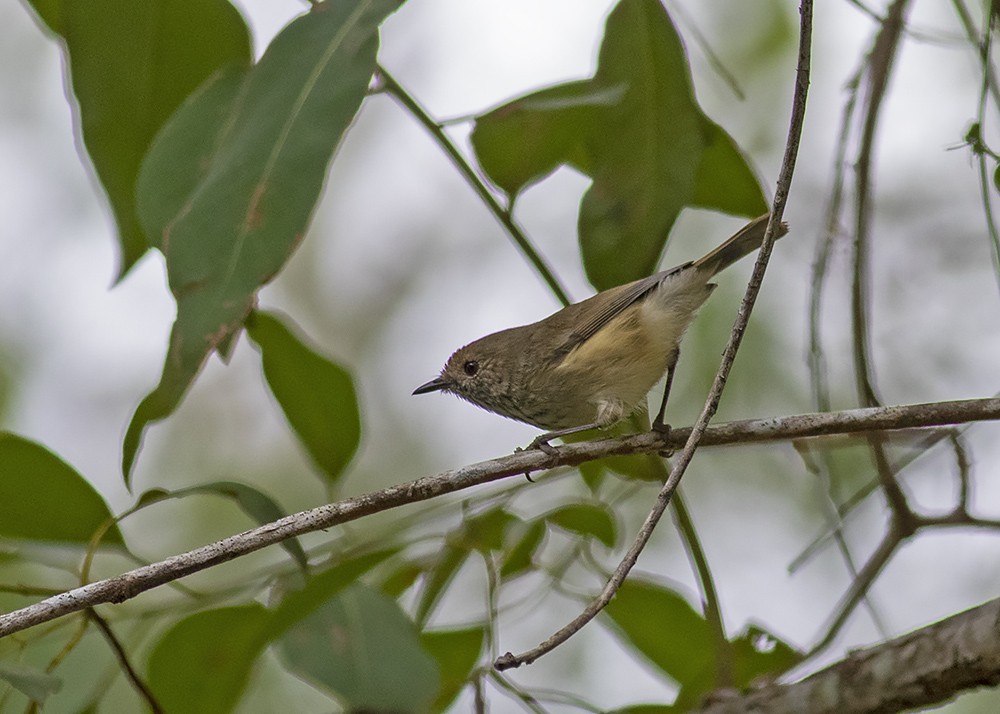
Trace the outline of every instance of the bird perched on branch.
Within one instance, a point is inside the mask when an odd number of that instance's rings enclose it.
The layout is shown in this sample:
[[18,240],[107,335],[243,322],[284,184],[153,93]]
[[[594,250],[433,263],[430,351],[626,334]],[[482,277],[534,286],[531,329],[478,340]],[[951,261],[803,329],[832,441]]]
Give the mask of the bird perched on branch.
[[[607,427],[646,407],[646,395],[666,372],[667,379],[659,411],[652,422],[654,430],[667,431],[663,419],[683,334],[716,285],[708,281],[723,269],[761,247],[769,220],[768,213],[752,221],[721,245],[699,259],[605,291],[563,309],[538,322],[493,333],[460,348],[449,359],[439,376],[418,387],[413,394],[441,391],[452,393],[486,410],[548,430],[533,441],[530,447],[548,448],[548,440],[597,427]],[[776,239],[787,233],[787,225],[775,226]]]

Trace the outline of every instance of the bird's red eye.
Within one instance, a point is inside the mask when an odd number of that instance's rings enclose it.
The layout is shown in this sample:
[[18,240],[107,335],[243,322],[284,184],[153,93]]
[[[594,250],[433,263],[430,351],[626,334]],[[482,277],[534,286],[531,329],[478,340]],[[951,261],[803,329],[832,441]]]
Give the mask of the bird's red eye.
[[470,376],[475,376],[479,370],[479,363],[474,360],[468,360],[463,365],[463,369],[466,375]]

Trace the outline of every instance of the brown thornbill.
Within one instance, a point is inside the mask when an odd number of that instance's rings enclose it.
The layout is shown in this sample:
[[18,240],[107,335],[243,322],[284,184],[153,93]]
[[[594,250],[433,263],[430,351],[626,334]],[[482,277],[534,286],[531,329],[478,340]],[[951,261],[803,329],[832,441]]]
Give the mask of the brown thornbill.
[[[452,355],[438,377],[418,387],[413,394],[441,391],[452,393],[484,409],[547,430],[531,444],[545,447],[550,439],[589,429],[609,426],[646,407],[646,395],[664,374],[668,374],[660,409],[653,422],[653,429],[666,430],[663,418],[682,336],[700,308],[716,286],[708,281],[726,267],[761,247],[770,215],[762,215],[702,258],[627,284],[611,288],[561,310],[540,321],[490,334],[461,348]],[[776,226],[776,238],[787,233],[786,225]]]

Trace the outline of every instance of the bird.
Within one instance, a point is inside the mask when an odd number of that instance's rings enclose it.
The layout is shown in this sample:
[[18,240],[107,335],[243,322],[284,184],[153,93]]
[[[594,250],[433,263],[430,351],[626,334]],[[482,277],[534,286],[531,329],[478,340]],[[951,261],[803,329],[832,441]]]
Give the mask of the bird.
[[[647,407],[646,396],[666,373],[663,398],[651,428],[666,434],[670,430],[663,420],[684,333],[716,286],[710,280],[723,269],[761,247],[770,217],[767,213],[750,222],[722,244],[700,258],[629,283],[607,289],[536,322],[487,335],[453,352],[438,376],[416,388],[414,395],[439,391],[453,394],[486,410],[546,430],[527,447],[551,452],[550,440],[596,428],[606,428]],[[775,226],[775,240],[788,232],[786,223]]]

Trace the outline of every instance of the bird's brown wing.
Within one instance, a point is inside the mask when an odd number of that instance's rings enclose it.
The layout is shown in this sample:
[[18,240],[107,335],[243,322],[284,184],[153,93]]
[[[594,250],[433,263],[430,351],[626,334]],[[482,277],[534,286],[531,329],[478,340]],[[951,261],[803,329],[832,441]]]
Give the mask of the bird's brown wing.
[[[579,303],[570,306],[543,321],[554,327],[565,326],[565,338],[554,350],[553,359],[559,360],[593,336],[618,315],[651,293],[663,280],[684,270],[693,267],[706,273],[706,279],[760,247],[770,216],[766,214],[750,222],[724,243],[700,259],[603,292]],[[775,239],[779,238],[787,232],[787,225],[783,223],[776,228]]]
[[566,314],[565,318],[573,318],[571,325],[582,318],[579,324],[574,324],[574,328],[558,348],[554,357],[561,358],[590,338],[622,312],[648,295],[668,276],[689,267],[691,263],[682,265],[607,291],[618,291],[611,299],[603,292],[567,308],[563,312],[575,312],[575,315]]

